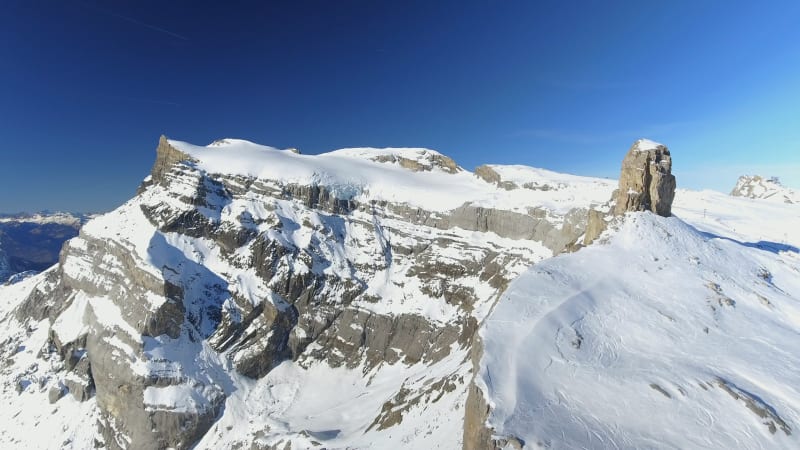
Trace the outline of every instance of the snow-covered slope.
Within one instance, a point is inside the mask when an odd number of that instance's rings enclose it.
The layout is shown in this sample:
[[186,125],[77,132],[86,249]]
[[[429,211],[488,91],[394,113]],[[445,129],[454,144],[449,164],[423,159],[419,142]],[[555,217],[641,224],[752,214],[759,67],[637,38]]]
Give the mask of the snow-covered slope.
[[539,263],[513,282],[479,332],[485,345],[477,381],[491,407],[489,422],[499,440],[553,448],[798,448],[800,444],[800,286],[800,208],[729,197],[718,193],[680,190],[675,198],[675,217],[663,218],[647,213],[630,213],[604,236],[607,242]]
[[168,141],[172,146],[198,160],[197,167],[208,173],[223,173],[270,180],[282,183],[311,183],[326,188],[338,198],[359,201],[385,201],[405,204],[431,211],[442,212],[452,210],[468,202],[475,205],[514,211],[524,211],[529,207],[567,208],[586,207],[606,201],[615,186],[615,181],[566,175],[539,169],[517,166],[499,166],[502,174],[510,174],[521,186],[526,183],[535,186],[554,186],[560,192],[559,196],[537,194],[537,189],[517,189],[509,191],[498,189],[458,166],[449,158],[433,150],[418,148],[358,148],[337,150],[319,155],[303,155],[238,139],[224,139],[203,147],[172,140]]
[[765,178],[757,176],[741,176],[737,181],[736,185],[731,192],[731,196],[736,196],[756,199],[760,199],[783,203],[800,203],[800,193],[784,186],[779,182],[777,178]]

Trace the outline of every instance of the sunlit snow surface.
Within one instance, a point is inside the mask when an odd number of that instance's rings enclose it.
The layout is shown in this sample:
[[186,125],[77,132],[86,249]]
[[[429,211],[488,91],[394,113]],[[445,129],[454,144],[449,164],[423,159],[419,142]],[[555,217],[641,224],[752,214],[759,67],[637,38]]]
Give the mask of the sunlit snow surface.
[[636,150],[642,152],[654,150],[664,146],[663,144],[647,139],[640,139],[635,142],[634,146]]
[[[6,344],[1,348],[3,359],[13,359],[10,365],[0,368],[0,401],[2,405],[0,411],[0,444],[3,448],[38,449],[49,449],[70,448],[81,449],[94,448],[94,424],[97,418],[97,406],[94,398],[80,404],[69,395],[56,404],[49,404],[46,390],[41,390],[51,382],[52,372],[64,363],[59,361],[41,359],[37,355],[47,342],[49,326],[47,320],[23,329],[9,323],[8,314],[41,280],[44,274],[1,288],[0,317],[5,318],[2,324],[2,339]],[[7,345],[19,337],[24,345]],[[22,387],[21,392],[17,392],[17,386]]]
[[304,155],[235,139],[226,139],[204,147],[171,140],[170,144],[198,160],[198,167],[209,173],[225,173],[289,183],[314,184],[327,187],[339,198],[360,200],[383,200],[395,203],[403,203],[435,212],[449,211],[466,203],[493,208],[524,212],[529,207],[538,207],[563,212],[576,207],[587,207],[605,202],[616,186],[616,181],[568,175],[522,166],[490,166],[504,176],[521,184],[528,182],[552,187],[548,191],[529,189],[504,190],[485,182],[466,170],[449,173],[435,166],[431,170],[411,171],[396,164],[377,162],[375,158],[392,155],[426,163],[432,155],[441,155],[433,150],[417,148],[391,148],[383,149],[367,148],[343,149],[317,155]]
[[663,218],[647,213],[629,214],[619,228],[606,235],[608,242],[539,263],[512,283],[480,331],[485,346],[478,381],[493,407],[489,421],[498,436],[517,437],[533,447],[566,448],[796,448],[800,446],[800,261],[800,207],[731,198],[719,193],[678,191],[673,218]]

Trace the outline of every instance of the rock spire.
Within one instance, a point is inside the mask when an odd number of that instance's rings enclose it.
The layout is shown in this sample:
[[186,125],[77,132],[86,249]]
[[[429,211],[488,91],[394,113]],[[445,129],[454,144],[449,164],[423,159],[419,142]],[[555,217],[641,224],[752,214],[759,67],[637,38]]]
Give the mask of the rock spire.
[[635,142],[623,159],[619,181],[619,188],[616,195],[615,215],[620,215],[630,211],[651,211],[661,216],[667,217],[671,215],[671,208],[674,197],[676,185],[676,178],[671,174],[672,162],[670,152],[666,146],[646,139],[640,139]]

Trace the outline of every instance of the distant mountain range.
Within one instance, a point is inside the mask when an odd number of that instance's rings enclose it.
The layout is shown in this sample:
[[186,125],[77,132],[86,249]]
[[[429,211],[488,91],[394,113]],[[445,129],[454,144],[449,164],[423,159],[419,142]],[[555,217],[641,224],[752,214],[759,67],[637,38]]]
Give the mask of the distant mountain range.
[[0,283],[19,281],[23,277],[18,274],[35,274],[51,266],[57,262],[60,249],[65,241],[76,236],[83,223],[90,219],[94,215],[44,211],[36,213],[0,214]]

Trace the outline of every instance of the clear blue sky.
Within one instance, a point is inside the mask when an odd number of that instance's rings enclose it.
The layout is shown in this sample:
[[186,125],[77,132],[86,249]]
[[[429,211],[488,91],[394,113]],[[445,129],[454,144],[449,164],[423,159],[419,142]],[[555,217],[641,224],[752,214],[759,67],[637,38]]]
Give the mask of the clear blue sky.
[[0,212],[50,208],[82,211],[107,210],[129,199],[151,166],[159,134],[203,145],[221,137],[237,137],[279,147],[297,147],[309,154],[350,146],[422,146],[440,150],[471,170],[480,163],[515,163],[586,175],[615,177],[622,157],[635,138],[646,137],[666,143],[672,150],[679,187],[729,190],[740,173],[781,176],[785,183],[800,188],[800,1],[634,1],[328,2],[37,1],[5,0],[0,7]]

